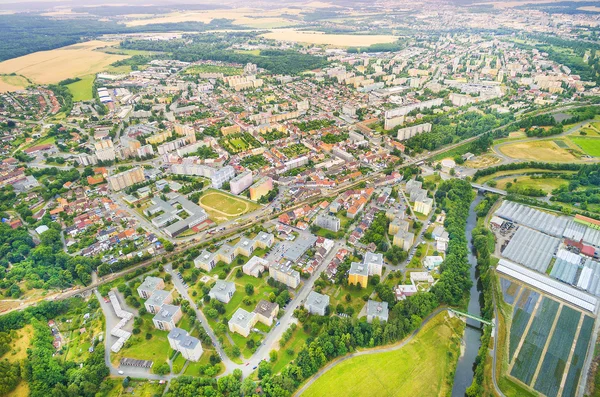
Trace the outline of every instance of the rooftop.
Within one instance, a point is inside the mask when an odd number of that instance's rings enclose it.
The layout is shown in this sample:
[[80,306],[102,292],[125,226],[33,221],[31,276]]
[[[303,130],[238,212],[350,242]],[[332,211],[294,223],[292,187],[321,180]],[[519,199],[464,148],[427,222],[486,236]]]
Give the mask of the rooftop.
[[242,308],[238,308],[229,321],[229,323],[236,324],[245,329],[249,328],[256,313],[250,313]]

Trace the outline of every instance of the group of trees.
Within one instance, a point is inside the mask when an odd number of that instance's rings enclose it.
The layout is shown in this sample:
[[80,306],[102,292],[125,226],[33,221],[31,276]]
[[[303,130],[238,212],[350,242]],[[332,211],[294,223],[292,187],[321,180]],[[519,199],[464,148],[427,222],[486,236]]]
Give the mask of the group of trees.
[[301,131],[306,132],[314,130],[318,130],[320,129],[329,127],[336,123],[335,121],[330,119],[313,119],[315,120],[304,121],[296,123],[295,124]]

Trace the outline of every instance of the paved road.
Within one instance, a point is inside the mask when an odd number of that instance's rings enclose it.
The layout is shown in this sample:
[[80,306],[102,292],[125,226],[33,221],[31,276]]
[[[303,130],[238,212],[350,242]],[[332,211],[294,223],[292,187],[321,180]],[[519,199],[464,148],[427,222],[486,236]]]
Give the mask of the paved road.
[[307,390],[313,383],[327,372],[337,365],[345,361],[354,357],[387,352],[398,350],[411,342],[424,326],[428,324],[430,320],[440,313],[449,309],[444,307],[445,308],[438,308],[427,317],[423,321],[420,326],[416,329],[406,338],[400,343],[390,346],[354,352],[330,362],[329,364],[322,368],[301,387],[296,392],[294,396],[299,396]]

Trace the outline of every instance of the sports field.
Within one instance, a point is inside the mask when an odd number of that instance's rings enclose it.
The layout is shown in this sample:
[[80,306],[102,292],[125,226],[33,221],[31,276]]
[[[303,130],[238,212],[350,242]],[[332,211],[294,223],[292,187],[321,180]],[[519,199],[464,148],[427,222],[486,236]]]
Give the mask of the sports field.
[[351,396],[447,396],[450,392],[452,382],[447,382],[448,378],[454,375],[454,370],[459,353],[463,324],[458,319],[450,319],[445,312],[437,315],[425,326],[409,344],[397,350],[381,353],[367,354],[351,358],[335,366],[314,382],[302,395],[307,397],[320,396],[334,397]]
[[578,137],[572,136],[568,138],[578,146],[587,154],[594,157],[600,157],[600,138],[584,137]]
[[0,74],[8,74],[15,73],[24,76],[34,83],[43,84],[57,83],[68,78],[81,77],[101,72],[109,65],[114,62],[129,57],[127,56],[109,54],[94,50],[114,43],[95,40],[47,51],[42,51],[0,62]]
[[85,101],[93,99],[93,87],[95,76],[93,75],[89,75],[81,78],[81,80],[77,82],[67,85],[69,90],[73,96],[73,102],[81,101]]
[[553,162],[566,162],[579,159],[567,149],[559,147],[554,140],[536,140],[536,141],[516,142],[499,147],[500,152],[509,157],[518,159],[542,161]]
[[217,190],[208,189],[205,194],[200,197],[199,201],[199,205],[205,209],[209,215],[210,218],[217,223],[229,220],[259,208],[259,205],[248,200],[243,199]]

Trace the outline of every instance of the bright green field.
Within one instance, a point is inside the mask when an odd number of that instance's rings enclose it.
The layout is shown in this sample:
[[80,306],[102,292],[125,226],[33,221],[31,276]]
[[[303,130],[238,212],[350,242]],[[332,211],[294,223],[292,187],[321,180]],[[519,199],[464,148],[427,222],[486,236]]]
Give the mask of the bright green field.
[[572,136],[568,138],[571,140],[578,146],[586,153],[591,156],[596,157],[600,157],[600,139],[596,138],[578,137]]
[[387,396],[391,395],[414,396],[444,396],[450,393],[453,374],[460,348],[459,341],[464,326],[458,319],[450,319],[445,312],[439,314],[426,325],[410,343],[399,350],[355,357],[340,363],[314,382],[302,395],[307,397],[318,396],[336,397],[355,396]]
[[93,99],[93,93],[92,93],[95,76],[93,75],[89,75],[81,78],[81,80],[77,82],[67,85],[69,90],[73,96],[73,102],[81,101],[85,101]]

